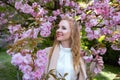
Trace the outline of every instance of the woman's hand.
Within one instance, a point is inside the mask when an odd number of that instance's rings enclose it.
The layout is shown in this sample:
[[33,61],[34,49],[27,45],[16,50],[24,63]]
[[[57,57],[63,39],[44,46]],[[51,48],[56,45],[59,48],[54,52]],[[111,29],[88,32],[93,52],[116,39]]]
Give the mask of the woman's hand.
[[99,66],[103,67],[104,65],[103,57],[99,56],[95,56],[98,58],[96,58],[97,62],[99,65]]
[[103,58],[100,56],[98,55],[97,54],[93,60],[93,62],[97,63],[95,64],[94,73],[96,74],[100,72],[101,72],[104,67],[104,65]]

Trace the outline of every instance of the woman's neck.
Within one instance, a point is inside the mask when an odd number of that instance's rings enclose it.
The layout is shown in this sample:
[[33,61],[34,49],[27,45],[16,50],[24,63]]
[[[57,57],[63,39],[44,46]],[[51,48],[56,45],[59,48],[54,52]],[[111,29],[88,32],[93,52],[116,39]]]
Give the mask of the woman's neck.
[[71,46],[70,47],[70,42],[61,42],[62,47],[66,48],[70,48]]

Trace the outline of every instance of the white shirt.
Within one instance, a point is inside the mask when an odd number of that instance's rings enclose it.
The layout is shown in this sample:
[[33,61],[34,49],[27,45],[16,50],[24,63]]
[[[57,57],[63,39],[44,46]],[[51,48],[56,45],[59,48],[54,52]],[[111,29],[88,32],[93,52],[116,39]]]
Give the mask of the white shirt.
[[71,48],[63,48],[61,44],[60,46],[60,50],[58,59],[56,69],[58,78],[59,77],[61,76],[57,73],[60,73],[63,77],[65,73],[69,73],[68,74],[65,78],[67,80],[76,80],[77,77],[75,76],[74,67],[73,69],[73,64],[72,55]]

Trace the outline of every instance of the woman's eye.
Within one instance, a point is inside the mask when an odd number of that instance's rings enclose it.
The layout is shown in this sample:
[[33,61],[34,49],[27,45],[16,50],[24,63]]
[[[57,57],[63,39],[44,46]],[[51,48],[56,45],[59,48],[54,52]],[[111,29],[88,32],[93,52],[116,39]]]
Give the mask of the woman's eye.
[[63,26],[62,25],[62,29],[66,30],[67,29]]

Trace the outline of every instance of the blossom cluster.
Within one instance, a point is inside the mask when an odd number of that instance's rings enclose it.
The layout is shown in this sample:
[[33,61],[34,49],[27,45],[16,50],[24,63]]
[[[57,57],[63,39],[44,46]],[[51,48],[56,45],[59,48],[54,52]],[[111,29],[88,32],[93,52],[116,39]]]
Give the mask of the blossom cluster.
[[22,52],[16,53],[15,54],[8,51],[6,52],[11,55],[12,55],[12,59],[11,62],[14,66],[18,67],[19,71],[20,69],[23,74],[23,80],[40,80],[44,72],[47,61],[46,52],[45,48],[44,50],[38,50],[35,56],[30,54],[32,54],[32,51],[25,49],[24,50],[20,51]]
[[7,19],[3,18],[5,17],[5,14],[4,13],[0,13],[0,23],[1,21],[0,25],[7,23]]
[[[84,24],[85,24],[85,29],[86,35],[89,41],[90,40],[99,39],[101,36],[105,36],[104,40],[109,42],[111,43],[111,47],[116,50],[120,47],[114,43],[117,41],[118,43],[116,44],[119,44],[119,31],[120,17],[119,19],[120,14],[119,9],[118,10],[119,6],[115,7],[111,6],[110,1],[108,0],[103,0],[105,1],[102,0],[98,1],[94,0],[94,3],[86,8],[83,12],[80,17],[81,22]],[[116,47],[115,49],[113,45],[116,45]],[[87,11],[92,11],[88,13]]]
[[94,69],[94,73],[96,73],[96,74],[102,71],[104,63],[103,64],[103,60],[101,56],[102,55],[104,55],[107,49],[105,47],[101,47],[100,49],[100,47],[97,49],[96,49],[92,47],[91,46],[90,52],[91,50],[91,54],[89,56],[87,55],[88,53],[83,52],[85,53],[85,57],[84,55],[83,58],[87,64],[88,63],[95,62],[96,64],[95,68]]
[[[40,34],[42,37],[46,37],[49,36],[51,31],[50,32],[52,25],[51,21],[49,21],[50,19],[49,20],[46,14],[47,14],[47,11],[42,8],[41,6],[36,3],[37,2],[32,3],[32,6],[28,5],[30,4],[25,3],[23,4],[22,0],[18,2],[15,2],[15,7],[16,9],[21,11],[22,12],[27,14],[31,14],[34,18],[37,22],[38,21],[39,26],[37,26],[39,27],[33,30],[34,29],[30,29],[23,33],[23,35],[24,37],[29,36],[30,36],[31,32],[33,33],[33,36],[31,37],[36,38],[38,33],[40,32]],[[36,10],[37,8],[37,12]],[[27,36],[24,36],[25,35]]]

